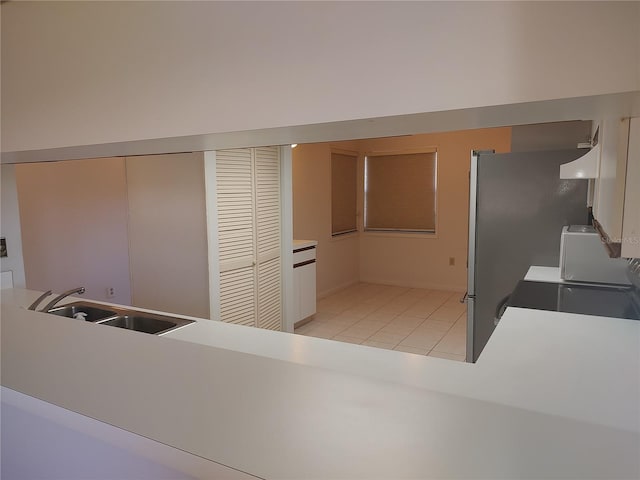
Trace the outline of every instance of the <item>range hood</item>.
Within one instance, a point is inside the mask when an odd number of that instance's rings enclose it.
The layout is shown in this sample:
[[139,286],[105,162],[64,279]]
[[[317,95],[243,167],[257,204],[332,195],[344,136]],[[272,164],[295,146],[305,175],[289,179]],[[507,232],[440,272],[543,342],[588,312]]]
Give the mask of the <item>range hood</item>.
[[596,144],[584,155],[573,161],[560,166],[560,179],[593,179],[597,178],[598,174],[601,150],[601,144]]

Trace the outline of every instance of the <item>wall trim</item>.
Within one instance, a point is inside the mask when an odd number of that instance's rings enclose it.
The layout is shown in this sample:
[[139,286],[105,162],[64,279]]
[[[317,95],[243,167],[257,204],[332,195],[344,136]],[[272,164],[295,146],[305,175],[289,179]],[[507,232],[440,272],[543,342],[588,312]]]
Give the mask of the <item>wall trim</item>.
[[209,289],[209,318],[213,320],[220,320],[221,316],[220,307],[220,265],[218,253],[218,218],[216,194],[217,194],[216,179],[216,151],[204,151],[204,173],[207,233],[208,251]]
[[293,185],[292,158],[292,149],[290,145],[281,145],[279,148],[280,162],[281,184],[280,188],[281,200],[281,270],[282,314],[282,331],[292,333],[294,332],[294,301],[293,296],[294,292],[293,277]]

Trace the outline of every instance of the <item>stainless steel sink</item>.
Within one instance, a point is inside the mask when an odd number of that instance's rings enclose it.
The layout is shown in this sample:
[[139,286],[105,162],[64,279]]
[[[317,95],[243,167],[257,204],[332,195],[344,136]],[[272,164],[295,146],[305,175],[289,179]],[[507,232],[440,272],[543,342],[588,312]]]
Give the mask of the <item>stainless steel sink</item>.
[[115,310],[109,310],[102,306],[85,302],[75,302],[64,306],[53,308],[46,313],[72,318],[75,318],[91,322],[96,322],[118,314]]
[[158,335],[194,322],[193,320],[189,320],[167,316],[141,312],[131,308],[114,307],[83,301],[79,301],[51,309],[46,313],[61,316],[80,319],[102,325],[113,326],[135,331]]
[[170,320],[146,316],[139,314],[133,314],[131,315],[122,315],[100,322],[101,325],[107,325],[152,334],[158,334],[178,327],[178,323],[173,319]]

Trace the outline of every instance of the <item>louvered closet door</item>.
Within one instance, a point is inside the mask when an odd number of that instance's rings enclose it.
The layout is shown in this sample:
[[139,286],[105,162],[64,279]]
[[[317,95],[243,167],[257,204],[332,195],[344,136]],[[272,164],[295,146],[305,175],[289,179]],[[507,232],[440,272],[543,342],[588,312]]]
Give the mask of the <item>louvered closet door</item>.
[[255,214],[254,183],[252,149],[235,149],[216,152],[216,195],[218,215],[218,230],[220,273],[220,306],[221,320],[227,322],[255,326],[256,317],[255,231],[254,224]]
[[280,173],[279,148],[275,147],[255,148],[256,219],[258,299],[258,317],[257,327],[275,330],[281,330],[282,321],[281,282],[281,260],[280,256],[281,236]]

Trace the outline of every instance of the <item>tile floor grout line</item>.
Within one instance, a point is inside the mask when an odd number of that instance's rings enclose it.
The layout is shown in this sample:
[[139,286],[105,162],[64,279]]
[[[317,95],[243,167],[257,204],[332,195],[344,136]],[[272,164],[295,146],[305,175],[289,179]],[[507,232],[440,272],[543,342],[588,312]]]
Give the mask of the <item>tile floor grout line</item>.
[[[325,324],[330,324],[330,320],[338,317],[355,308],[356,314],[347,314],[345,326],[334,333],[321,333],[317,337],[340,341],[337,337],[341,336],[357,341],[361,344],[372,342],[389,346],[395,351],[404,341],[422,326],[428,324],[429,320],[442,322],[449,325],[442,333],[437,342],[429,348],[421,355],[426,356],[435,351],[456,357],[457,353],[436,350],[436,348],[451,331],[460,319],[467,314],[463,311],[449,324],[449,319],[430,318],[441,308],[456,308],[457,303],[450,304],[450,300],[458,293],[453,291],[422,289],[415,289],[429,292],[422,295],[411,295],[411,289],[393,286],[385,286],[362,283],[345,289],[322,299],[327,307],[333,311],[321,310],[317,313],[324,313],[326,318],[318,319],[315,328],[311,324],[314,320],[308,321],[309,328],[298,334],[313,336],[314,330],[320,332]],[[395,334],[390,332],[391,336],[399,335],[399,341],[390,343],[372,339],[385,328],[391,326],[394,320],[402,316],[421,320],[406,333]],[[376,319],[375,314],[386,313],[376,318],[386,317],[384,321],[374,320],[380,325],[364,338],[344,333],[356,325],[369,319]],[[425,318],[411,315],[403,315],[421,302],[425,301],[429,302],[430,296],[433,292],[440,292],[437,299],[431,304],[433,308]],[[406,307],[398,311],[382,310],[387,306],[408,293]],[[381,295],[387,300],[380,305],[371,305],[367,302]],[[418,350],[422,349],[408,345],[404,347]],[[359,316],[362,309],[366,312],[363,316]]]

